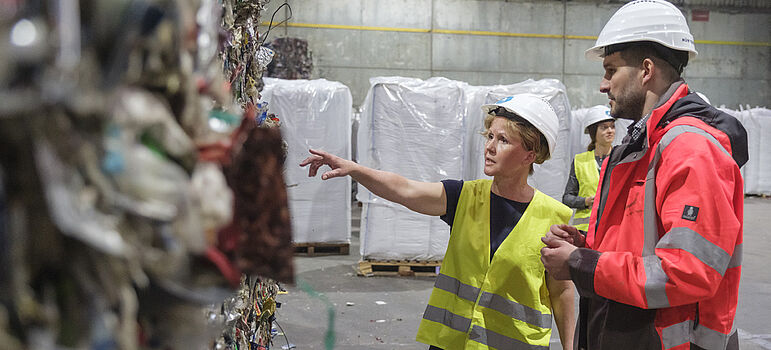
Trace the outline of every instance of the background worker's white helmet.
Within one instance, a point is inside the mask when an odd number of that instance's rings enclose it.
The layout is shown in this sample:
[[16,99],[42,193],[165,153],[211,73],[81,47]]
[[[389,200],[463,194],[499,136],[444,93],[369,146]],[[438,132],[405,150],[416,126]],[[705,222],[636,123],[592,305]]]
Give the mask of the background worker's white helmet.
[[697,54],[694,44],[693,36],[690,31],[685,18],[680,10],[672,4],[663,0],[637,0],[628,3],[621,7],[609,20],[602,30],[594,46],[586,51],[585,55],[588,59],[601,60],[604,54],[605,47],[616,44],[644,41],[655,42],[674,50],[685,51],[689,52],[689,59],[693,59]]
[[551,104],[546,100],[538,96],[531,94],[519,94],[506,97],[498,101],[493,104],[483,105],[482,110],[485,115],[499,115],[494,113],[498,108],[502,108],[509,112],[514,114],[527,121],[543,134],[548,144],[549,150],[549,154],[552,155],[555,147],[559,126],[559,119]]
[[610,114],[610,109],[606,106],[602,105],[598,105],[593,107],[589,109],[587,114],[585,115],[583,124],[584,128],[584,134],[589,134],[589,126],[601,122],[611,120],[616,120]]
[[707,96],[700,92],[694,92],[705,102],[711,105],[711,103]]

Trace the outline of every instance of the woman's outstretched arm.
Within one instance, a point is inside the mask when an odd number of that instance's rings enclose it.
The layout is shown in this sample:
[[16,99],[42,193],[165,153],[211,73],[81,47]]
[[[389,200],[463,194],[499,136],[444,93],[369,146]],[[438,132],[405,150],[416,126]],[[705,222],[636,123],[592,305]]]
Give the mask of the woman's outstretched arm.
[[339,157],[323,151],[312,149],[308,151],[313,155],[300,162],[301,167],[309,165],[309,177],[316,176],[320,167],[324,165],[330,166],[331,170],[325,172],[320,176],[324,180],[344,176],[350,176],[373,193],[387,200],[401,204],[412,210],[423,214],[437,216],[444,215],[446,211],[446,197],[443,185],[439,182],[433,183],[413,181],[395,173],[373,169]]

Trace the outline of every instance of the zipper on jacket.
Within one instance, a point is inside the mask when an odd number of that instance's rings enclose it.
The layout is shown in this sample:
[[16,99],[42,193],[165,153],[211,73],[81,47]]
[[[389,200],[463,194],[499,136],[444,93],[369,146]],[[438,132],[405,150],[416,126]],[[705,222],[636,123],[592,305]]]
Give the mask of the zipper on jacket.
[[696,330],[699,324],[699,304],[697,301],[696,305],[696,309],[694,321],[693,330]]

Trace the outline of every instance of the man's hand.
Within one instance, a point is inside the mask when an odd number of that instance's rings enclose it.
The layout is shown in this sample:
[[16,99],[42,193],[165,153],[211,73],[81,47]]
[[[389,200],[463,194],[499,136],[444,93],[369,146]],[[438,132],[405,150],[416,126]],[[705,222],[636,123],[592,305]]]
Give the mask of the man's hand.
[[589,197],[585,197],[585,205],[589,208],[591,208],[593,205],[594,200],[595,196],[591,196]]
[[319,168],[324,165],[328,165],[332,170],[324,173],[321,175],[322,180],[326,180],[337,177],[349,175],[350,173],[356,165],[354,162],[344,159],[323,151],[311,149],[308,151],[313,155],[307,158],[300,163],[299,166],[303,167],[310,164],[308,177],[312,177],[316,176]]
[[576,228],[572,226],[563,224],[561,225],[552,225],[549,232],[548,231],[545,238],[563,240],[577,247],[585,247],[585,236]]
[[566,280],[571,279],[571,277],[567,261],[568,261],[570,254],[578,248],[565,240],[547,234],[547,236],[540,238],[547,246],[541,249],[541,261],[551,277],[557,280]]

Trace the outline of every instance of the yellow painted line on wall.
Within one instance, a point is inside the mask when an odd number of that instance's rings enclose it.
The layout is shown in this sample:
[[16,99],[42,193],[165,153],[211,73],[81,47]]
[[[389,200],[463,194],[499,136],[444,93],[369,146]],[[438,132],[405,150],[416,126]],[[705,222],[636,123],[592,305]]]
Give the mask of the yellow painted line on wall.
[[[341,25],[323,24],[294,23],[286,23],[279,25],[282,26],[308,28],[338,29],[353,30],[378,31],[403,32],[424,33],[430,32],[430,29],[409,28],[381,27],[369,26]],[[261,26],[269,26],[270,22],[262,22]]]
[[[597,36],[560,35],[554,34],[518,33],[486,31],[463,30],[427,29],[367,26],[345,25],[321,24],[299,23],[285,23],[279,26],[305,28],[339,29],[350,30],[376,31],[397,32],[424,33],[431,33],[461,35],[491,36],[504,37],[540,38],[557,39],[592,40],[596,40]],[[771,47],[771,42],[753,42],[731,41],[695,40],[696,44],[717,45],[744,46],[754,46]],[[261,26],[268,26],[270,22],[262,22]]]
[[566,35],[565,38],[568,39],[588,40],[590,40],[595,41],[597,38],[597,36],[584,36],[570,35]]
[[433,29],[432,33],[447,34],[469,35],[488,36],[511,37],[543,38],[563,39],[563,35],[545,34],[523,33],[498,32],[486,31],[457,30],[453,30]]

